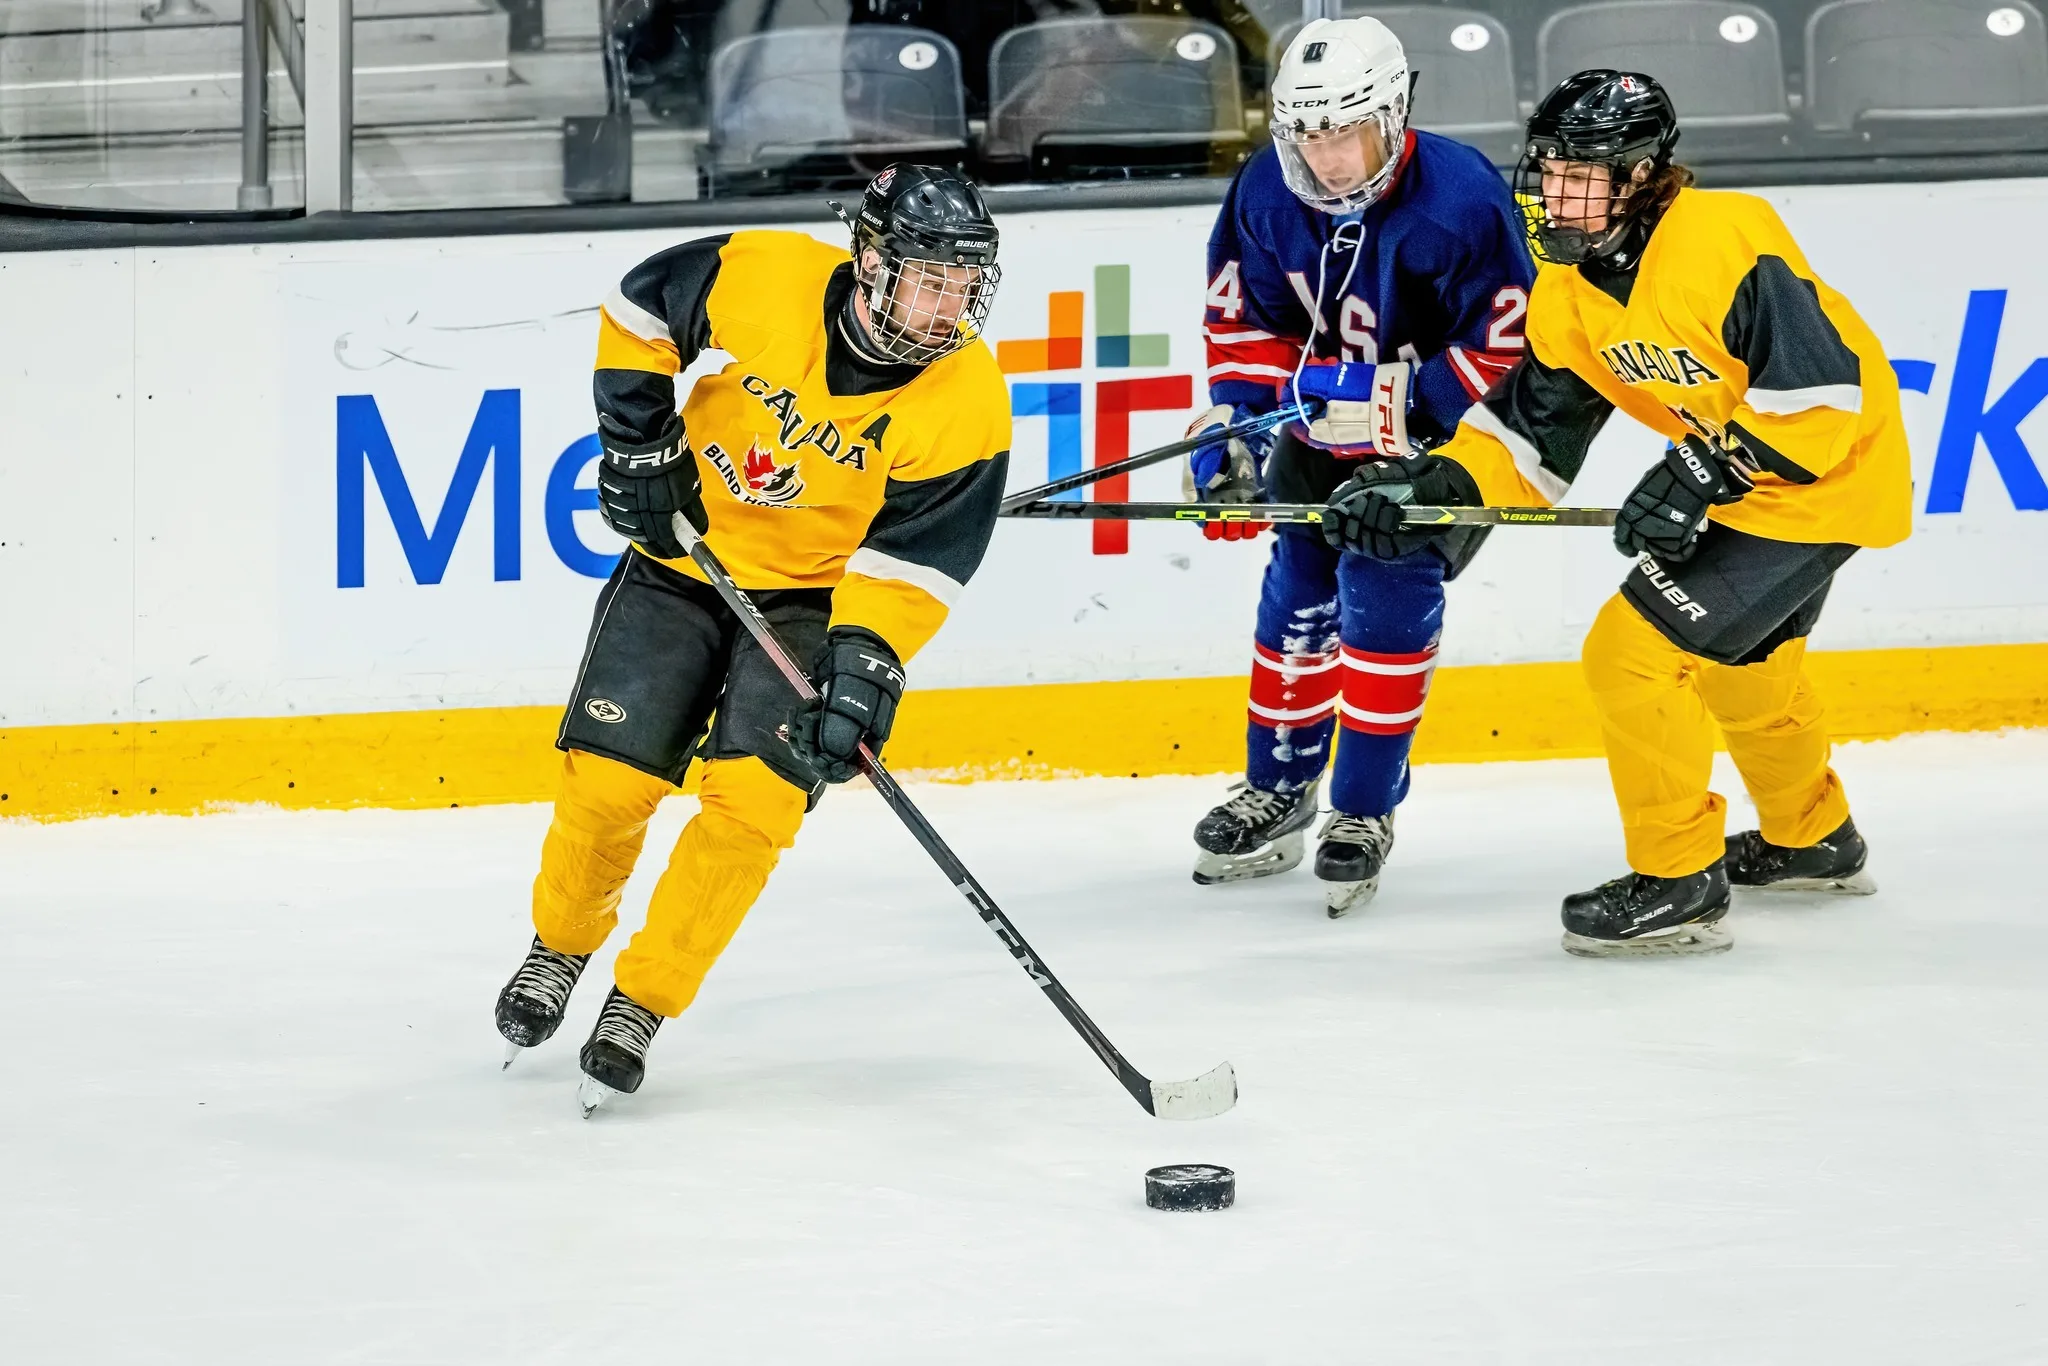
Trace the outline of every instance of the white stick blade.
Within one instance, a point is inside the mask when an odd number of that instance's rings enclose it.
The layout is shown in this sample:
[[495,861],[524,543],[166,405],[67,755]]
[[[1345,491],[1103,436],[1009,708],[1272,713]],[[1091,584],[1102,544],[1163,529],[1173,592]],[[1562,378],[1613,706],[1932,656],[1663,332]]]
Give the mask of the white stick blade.
[[1228,1061],[1201,1076],[1187,1081],[1152,1083],[1153,1112],[1157,1118],[1175,1120],[1200,1120],[1223,1114],[1235,1105],[1238,1093],[1234,1069]]

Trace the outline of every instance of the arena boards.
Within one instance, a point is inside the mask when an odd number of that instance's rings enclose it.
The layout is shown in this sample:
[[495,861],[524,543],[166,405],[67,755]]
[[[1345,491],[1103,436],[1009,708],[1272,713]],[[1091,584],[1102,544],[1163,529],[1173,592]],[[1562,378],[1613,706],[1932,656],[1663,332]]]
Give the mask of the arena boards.
[[[118,415],[94,434],[96,496],[132,510],[128,533],[86,532],[49,512],[79,492],[61,460],[8,460],[0,509],[0,564],[12,589],[0,609],[0,813],[47,817],[244,803],[411,806],[545,798],[552,787],[552,732],[600,577],[617,549],[593,511],[589,386],[595,307],[623,268],[682,233],[632,232],[44,252],[0,256],[0,309],[37,324],[0,335],[0,398],[14,452],[70,449],[79,410]],[[1915,536],[1901,547],[1850,561],[1814,638],[1815,669],[1845,736],[2041,724],[2048,629],[2048,489],[2028,376],[2048,348],[2048,269],[2027,234],[2048,207],[2048,181],[1767,190],[1825,275],[1865,309],[1901,379],[1917,474]],[[1209,543],[1193,526],[1006,522],[945,631],[915,662],[894,764],[955,777],[1222,771],[1241,742],[1246,636],[1268,541]],[[989,327],[1015,413],[1014,490],[1174,439],[1205,395],[1201,264],[1208,206],[1014,214],[1003,222],[1005,280]],[[1575,660],[1586,626],[1626,569],[1600,529],[1502,529],[1451,591],[1440,669],[1416,758],[1439,761],[1593,753]],[[1654,453],[1655,437],[1619,420],[1604,433],[1569,501],[1611,507]],[[1961,215],[1981,248],[1901,277],[1892,243],[1933,238]],[[1171,463],[1098,491],[1106,502],[1179,498]]]

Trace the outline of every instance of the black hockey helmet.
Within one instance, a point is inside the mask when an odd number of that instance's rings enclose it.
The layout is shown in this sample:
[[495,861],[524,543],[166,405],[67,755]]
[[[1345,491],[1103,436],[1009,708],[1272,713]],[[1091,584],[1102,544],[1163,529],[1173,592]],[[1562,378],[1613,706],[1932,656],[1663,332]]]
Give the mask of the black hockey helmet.
[[869,337],[884,354],[906,363],[925,364],[966,346],[979,337],[1001,275],[996,263],[999,235],[980,190],[957,173],[933,166],[898,163],[885,168],[870,181],[854,218],[833,205],[852,230],[855,272],[863,293]]
[[[1675,108],[1661,84],[1650,76],[1607,69],[1579,71],[1558,84],[1541,102],[1528,122],[1524,151],[1515,175],[1514,192],[1538,260],[1571,266],[1599,257],[1627,266],[1648,239],[1644,217],[1656,197],[1651,185],[1669,164],[1679,132]],[[1544,197],[1545,163],[1553,163],[1550,203]],[[1568,163],[1574,170],[1559,175],[1554,163]],[[1590,229],[1586,223],[1603,219],[1604,225]]]

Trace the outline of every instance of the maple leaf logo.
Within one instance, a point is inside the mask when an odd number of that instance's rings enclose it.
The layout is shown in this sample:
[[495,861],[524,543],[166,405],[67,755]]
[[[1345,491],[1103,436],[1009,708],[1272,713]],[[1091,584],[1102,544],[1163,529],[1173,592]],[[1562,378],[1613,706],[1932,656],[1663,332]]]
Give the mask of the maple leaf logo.
[[788,502],[800,495],[804,488],[797,461],[793,459],[785,464],[778,464],[770,453],[757,440],[751,443],[745,457],[742,473],[747,489],[762,501],[777,504]]

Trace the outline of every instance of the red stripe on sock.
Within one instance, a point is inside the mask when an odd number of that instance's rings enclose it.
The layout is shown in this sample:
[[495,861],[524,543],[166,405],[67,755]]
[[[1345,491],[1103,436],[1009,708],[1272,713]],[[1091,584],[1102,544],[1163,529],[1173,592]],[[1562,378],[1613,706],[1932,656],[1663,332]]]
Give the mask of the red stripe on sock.
[[1418,725],[1436,658],[1436,649],[1410,653],[1381,653],[1342,648],[1340,723],[1347,729],[1374,734],[1392,735],[1412,732]]
[[1335,708],[1344,670],[1336,653],[1302,656],[1284,655],[1257,644],[1251,679],[1249,720],[1260,725],[1310,726],[1328,718]]

